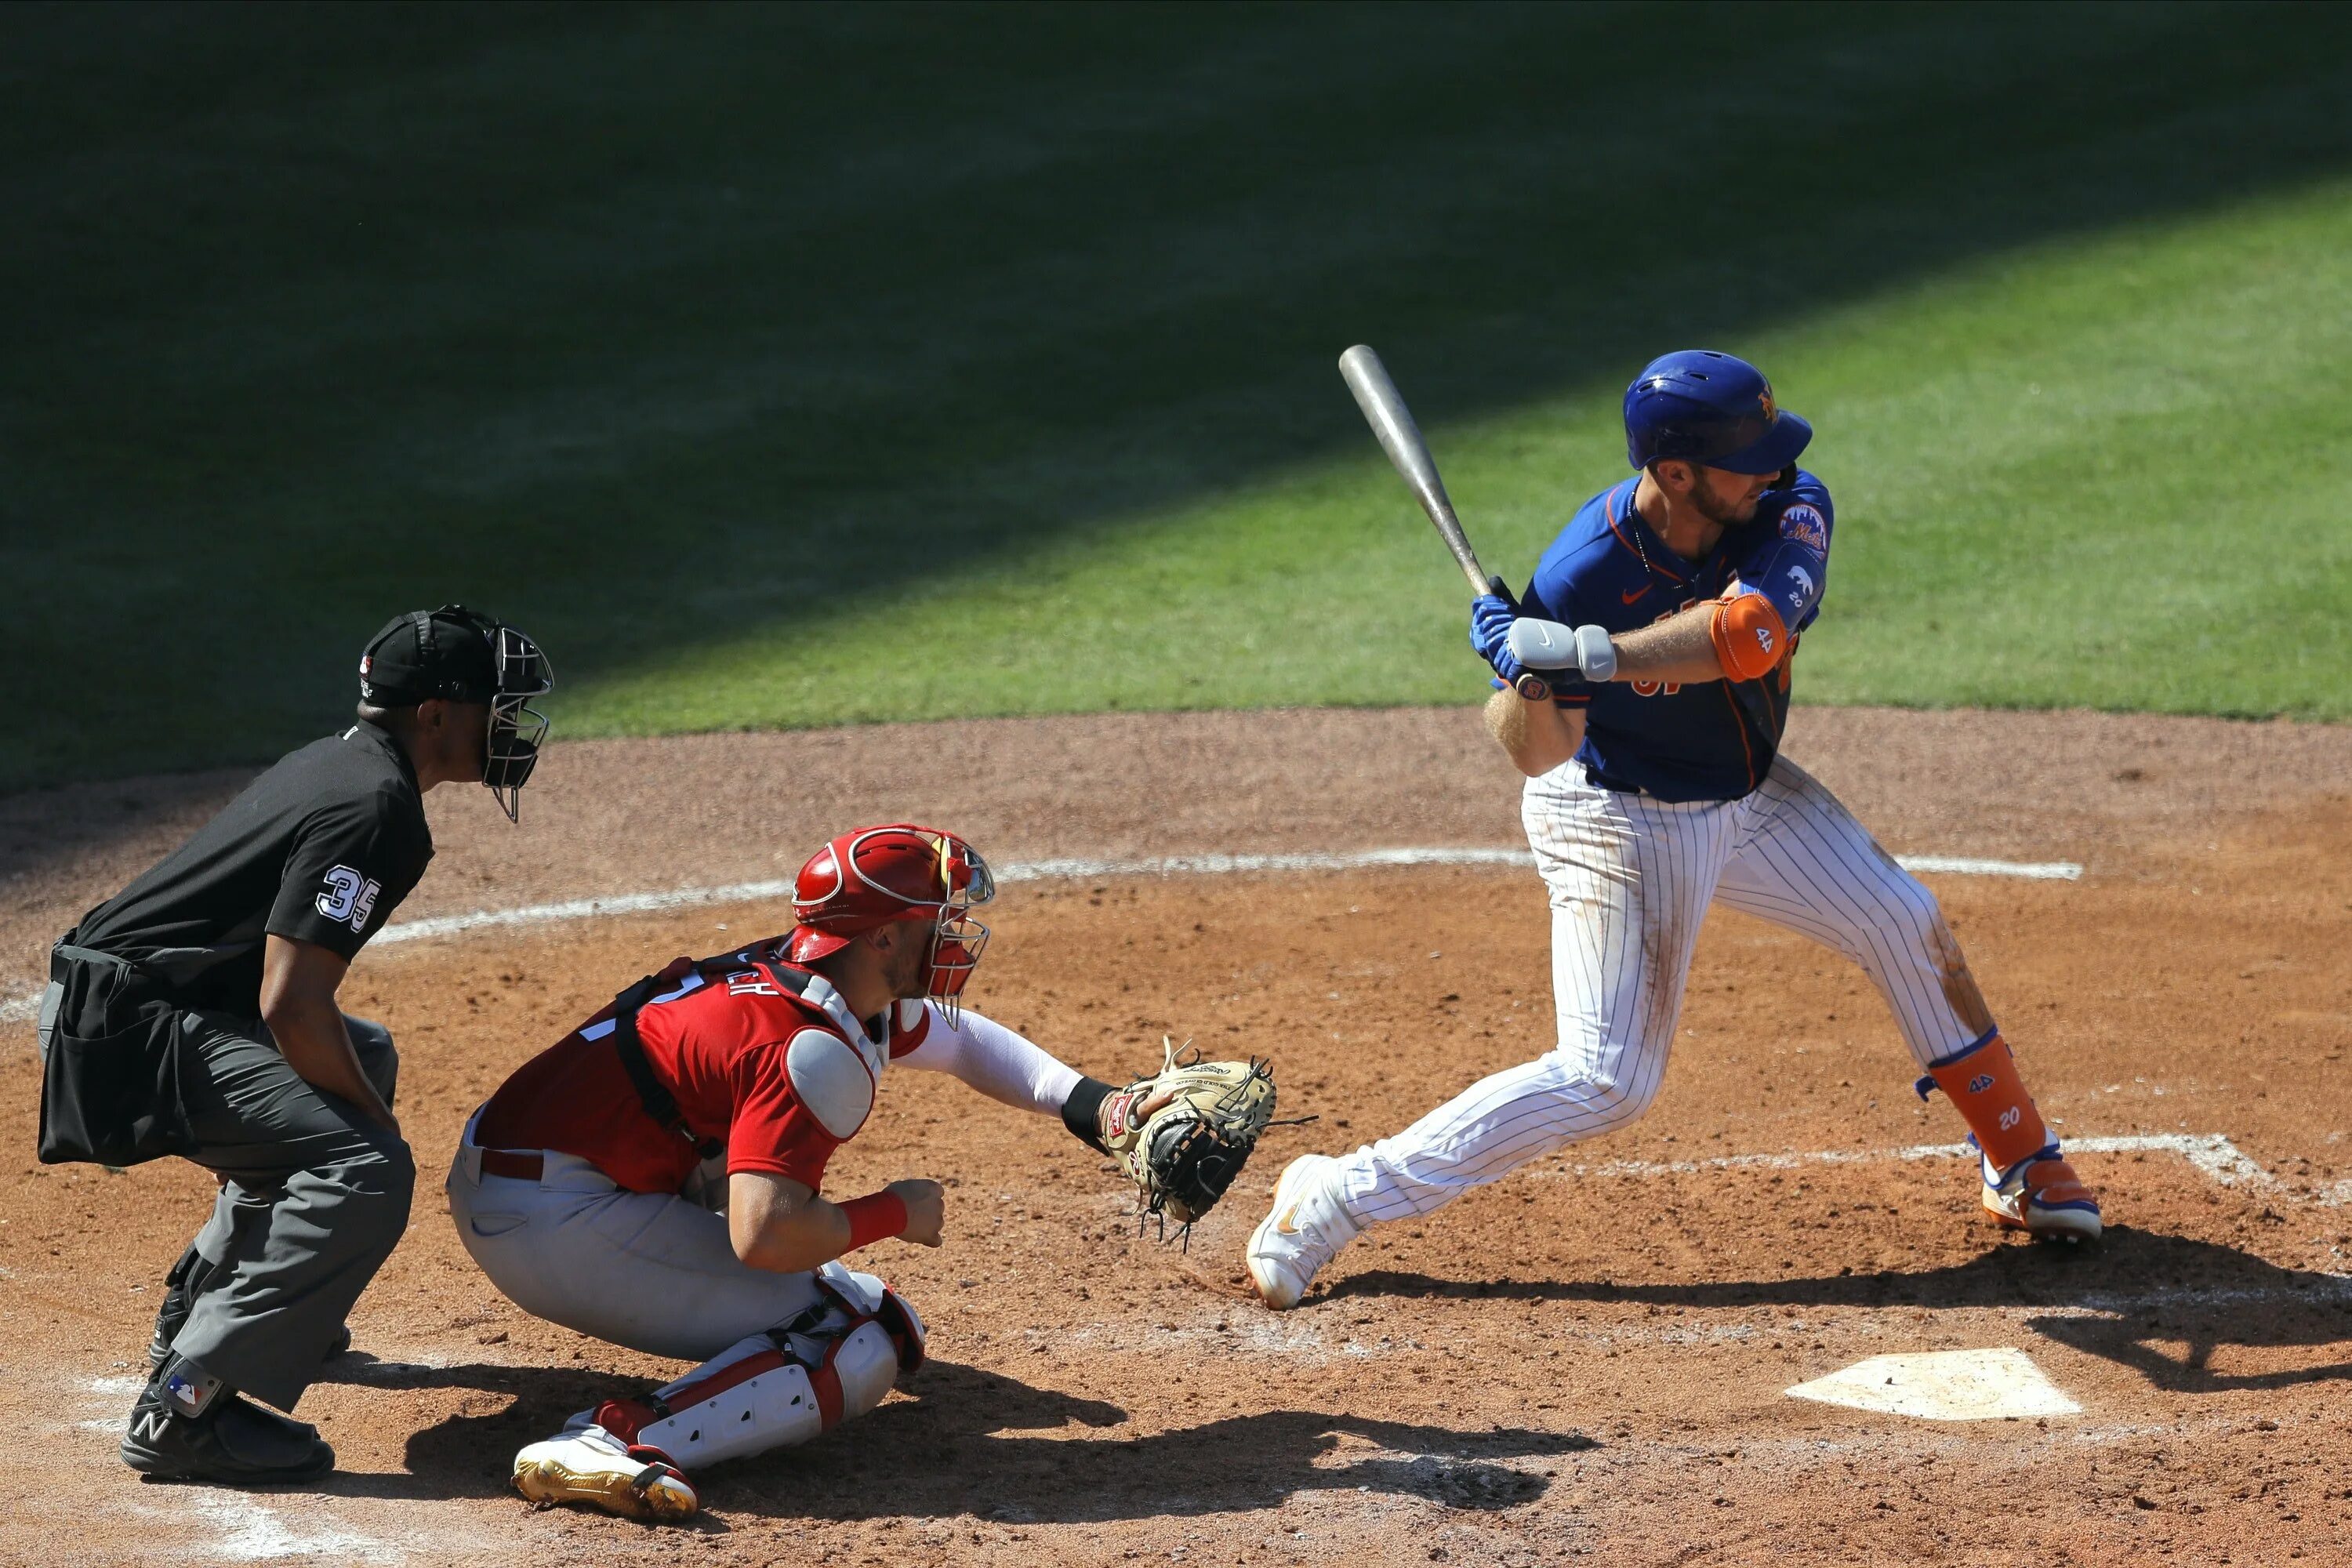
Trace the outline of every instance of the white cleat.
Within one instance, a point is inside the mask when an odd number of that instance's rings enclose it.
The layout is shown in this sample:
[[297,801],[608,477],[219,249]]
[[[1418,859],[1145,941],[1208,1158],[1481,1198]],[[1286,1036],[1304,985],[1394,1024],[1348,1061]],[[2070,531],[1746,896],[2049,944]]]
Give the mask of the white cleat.
[[512,1479],[515,1489],[533,1504],[543,1507],[568,1502],[588,1503],[622,1516],[659,1522],[682,1521],[697,1511],[699,1499],[683,1473],[648,1449],[632,1450],[597,1429],[588,1433],[572,1433],[524,1447],[516,1457]]
[[1985,1212],[2002,1226],[2027,1231],[2035,1240],[2076,1243],[2099,1241],[2103,1232],[2103,1218],[2096,1196],[2064,1160],[2054,1144],[2015,1167],[2003,1178],[1980,1161],[1981,1201]]
[[1279,1310],[1296,1306],[1319,1271],[1363,1228],[1346,1214],[1332,1187],[1339,1162],[1328,1156],[1308,1154],[1293,1161],[1278,1179],[1270,1213],[1253,1233],[1246,1252],[1247,1269],[1267,1307]]

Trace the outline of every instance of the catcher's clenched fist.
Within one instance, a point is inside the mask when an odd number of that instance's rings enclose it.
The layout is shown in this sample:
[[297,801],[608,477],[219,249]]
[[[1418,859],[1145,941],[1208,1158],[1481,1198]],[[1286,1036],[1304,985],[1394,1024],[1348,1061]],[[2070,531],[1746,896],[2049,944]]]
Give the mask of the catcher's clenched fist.
[[1140,1191],[1144,1211],[1189,1225],[1205,1215],[1232,1184],[1275,1112],[1276,1090],[1269,1066],[1258,1060],[1180,1063],[1173,1043],[1163,1039],[1165,1054],[1161,1069],[1106,1098],[1098,1114],[1103,1146]]

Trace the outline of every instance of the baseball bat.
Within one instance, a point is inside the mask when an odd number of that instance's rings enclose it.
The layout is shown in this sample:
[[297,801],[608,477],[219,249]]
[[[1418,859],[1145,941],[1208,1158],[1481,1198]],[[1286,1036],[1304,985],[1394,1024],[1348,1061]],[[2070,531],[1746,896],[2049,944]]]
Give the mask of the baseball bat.
[[[1490,577],[1481,566],[1458,519],[1427,444],[1380,357],[1370,346],[1360,344],[1349,348],[1339,358],[1339,370],[1378,441],[1462,569],[1475,595],[1492,594],[1508,600],[1507,589],[1499,577]],[[1549,685],[1533,673],[1522,673],[1514,687],[1523,698],[1532,700],[1549,696]]]

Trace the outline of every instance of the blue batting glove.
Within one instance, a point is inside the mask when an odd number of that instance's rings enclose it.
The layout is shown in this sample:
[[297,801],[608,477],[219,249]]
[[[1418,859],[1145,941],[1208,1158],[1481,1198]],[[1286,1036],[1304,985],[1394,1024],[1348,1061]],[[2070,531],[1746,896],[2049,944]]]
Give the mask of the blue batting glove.
[[1470,638],[1474,650],[1488,663],[1502,685],[1514,685],[1526,671],[1525,667],[1511,653],[1507,643],[1511,624],[1518,617],[1516,608],[1507,600],[1495,595],[1482,595],[1473,601]]

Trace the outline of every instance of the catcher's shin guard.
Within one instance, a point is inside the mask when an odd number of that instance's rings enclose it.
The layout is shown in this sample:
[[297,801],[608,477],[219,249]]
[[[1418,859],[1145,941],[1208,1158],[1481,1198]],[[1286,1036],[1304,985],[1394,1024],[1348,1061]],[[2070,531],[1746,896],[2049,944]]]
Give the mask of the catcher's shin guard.
[[825,1295],[798,1320],[745,1340],[646,1399],[609,1401],[592,1414],[593,1424],[635,1449],[653,1451],[677,1467],[697,1472],[705,1466],[809,1440],[845,1420],[869,1412],[885,1398],[900,1371],[920,1364],[924,1329],[911,1309],[877,1279],[830,1264],[815,1276]]
[[1982,1206],[2000,1225],[2025,1230],[2038,1239],[2076,1241],[2097,1240],[2103,1229],[2098,1200],[2071,1168],[2026,1089],[2010,1047],[1997,1032],[1954,1056],[1934,1065],[1916,1086],[1923,1100],[1932,1089],[1941,1088],[1962,1114],[1981,1157]]

